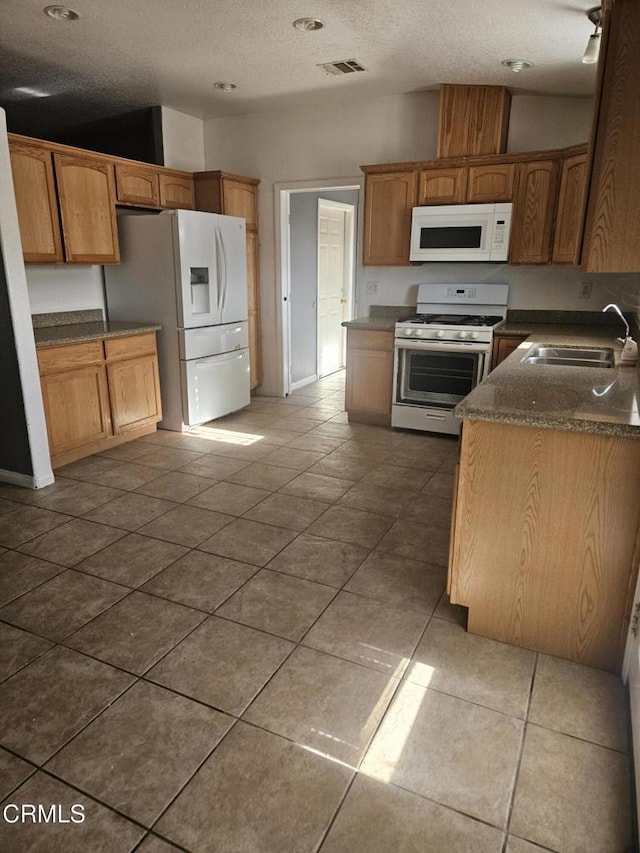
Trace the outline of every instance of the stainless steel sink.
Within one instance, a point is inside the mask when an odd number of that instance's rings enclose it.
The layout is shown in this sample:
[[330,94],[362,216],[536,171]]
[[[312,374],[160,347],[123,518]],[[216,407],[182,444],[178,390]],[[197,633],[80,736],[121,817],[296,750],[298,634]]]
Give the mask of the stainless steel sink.
[[582,348],[541,346],[533,348],[523,360],[523,364],[559,365],[563,366],[609,368],[614,367],[614,357],[612,348]]

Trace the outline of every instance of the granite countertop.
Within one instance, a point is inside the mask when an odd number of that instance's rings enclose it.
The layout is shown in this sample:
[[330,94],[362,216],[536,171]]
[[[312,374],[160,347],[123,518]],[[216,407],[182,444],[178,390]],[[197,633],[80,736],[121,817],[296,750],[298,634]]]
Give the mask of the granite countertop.
[[34,332],[35,342],[37,348],[115,337],[139,334],[159,330],[161,325],[150,323],[145,324],[129,322],[96,320],[88,322],[75,322],[63,325],[55,325],[35,327]]
[[394,331],[396,322],[403,317],[405,317],[416,311],[415,306],[395,306],[371,305],[369,316],[354,319],[350,321],[343,322],[342,326],[349,328],[365,330],[380,331]]
[[511,424],[627,437],[640,438],[640,368],[629,367],[603,368],[568,367],[557,365],[526,365],[521,362],[530,348],[537,345],[613,347],[617,362],[622,346],[615,340],[620,331],[617,326],[564,325],[539,323],[524,324],[508,323],[506,327],[513,334],[529,334],[526,340],[457,406],[454,413],[457,417],[501,422]]

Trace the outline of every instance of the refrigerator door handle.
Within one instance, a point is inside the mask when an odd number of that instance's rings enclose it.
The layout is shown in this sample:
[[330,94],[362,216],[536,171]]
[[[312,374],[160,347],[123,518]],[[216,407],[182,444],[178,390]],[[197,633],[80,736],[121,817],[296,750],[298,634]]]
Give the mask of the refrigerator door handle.
[[245,352],[243,349],[241,352],[218,355],[196,361],[194,366],[204,368],[218,365],[219,364],[245,358]]
[[227,286],[227,261],[226,252],[223,235],[221,229],[218,227],[219,245],[219,252],[221,260],[222,296],[222,312],[224,312],[226,304]]
[[217,285],[217,312],[220,316],[222,309],[223,284],[222,280],[220,264],[220,255],[221,257],[219,235],[217,225],[214,232],[215,254],[215,261]]

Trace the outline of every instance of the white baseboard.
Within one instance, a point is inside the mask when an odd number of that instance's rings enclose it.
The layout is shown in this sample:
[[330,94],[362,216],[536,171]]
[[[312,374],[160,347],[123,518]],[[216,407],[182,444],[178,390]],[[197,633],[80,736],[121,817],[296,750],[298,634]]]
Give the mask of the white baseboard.
[[313,383],[318,379],[317,375],[313,375],[297,381],[293,383],[291,383],[290,390],[292,392]]
[[33,476],[11,471],[0,469],[0,481],[32,489],[39,489],[45,487],[54,483],[55,479],[53,473],[47,475],[39,478]]

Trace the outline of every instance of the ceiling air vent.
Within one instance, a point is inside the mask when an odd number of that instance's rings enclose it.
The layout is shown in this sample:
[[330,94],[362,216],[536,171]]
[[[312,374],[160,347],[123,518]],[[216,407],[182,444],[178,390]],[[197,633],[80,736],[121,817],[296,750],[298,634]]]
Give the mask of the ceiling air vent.
[[356,59],[350,59],[317,65],[326,73],[335,76],[341,76],[357,72],[362,72],[366,70]]

